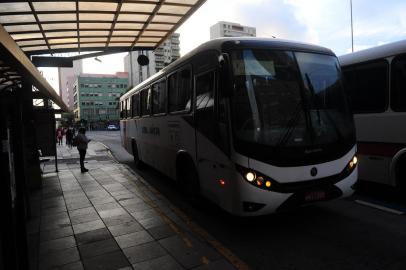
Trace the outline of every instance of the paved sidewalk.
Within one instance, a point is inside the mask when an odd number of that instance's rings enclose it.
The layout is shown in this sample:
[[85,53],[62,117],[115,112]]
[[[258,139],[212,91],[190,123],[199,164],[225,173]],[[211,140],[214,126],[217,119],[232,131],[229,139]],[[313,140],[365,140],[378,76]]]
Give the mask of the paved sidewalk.
[[88,173],[80,173],[79,157],[76,149],[69,150],[66,146],[58,146],[58,162],[59,172],[55,174],[53,163],[46,164],[43,177],[43,189],[32,196],[32,218],[28,225],[30,257],[32,269],[223,269],[236,269],[211,245],[217,241],[207,241],[207,235],[193,233],[188,222],[170,203],[139,176],[113,159],[103,145],[91,141],[88,152],[86,168],[90,169]]

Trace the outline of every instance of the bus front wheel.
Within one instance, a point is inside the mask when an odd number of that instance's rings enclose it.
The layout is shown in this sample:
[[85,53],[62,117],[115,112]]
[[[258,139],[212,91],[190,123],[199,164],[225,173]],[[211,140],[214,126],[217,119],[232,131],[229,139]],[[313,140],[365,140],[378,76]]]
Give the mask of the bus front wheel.
[[136,143],[133,139],[132,144],[132,150],[133,154],[134,162],[136,168],[141,170],[145,168],[145,164],[144,164],[141,159],[140,161],[137,145]]
[[181,164],[183,165],[178,165],[178,175],[177,179],[181,190],[188,198],[189,199],[193,201],[197,201],[200,197],[200,186],[197,172],[194,166],[188,162],[186,163]]

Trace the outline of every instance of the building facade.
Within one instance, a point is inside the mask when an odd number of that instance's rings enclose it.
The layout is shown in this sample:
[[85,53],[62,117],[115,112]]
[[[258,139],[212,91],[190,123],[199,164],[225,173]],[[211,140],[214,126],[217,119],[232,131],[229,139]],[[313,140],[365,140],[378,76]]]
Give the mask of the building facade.
[[69,109],[72,110],[74,105],[73,98],[74,92],[73,94],[73,89],[76,78],[78,76],[83,72],[83,61],[81,60],[75,60],[77,61],[73,61],[73,67],[71,68],[58,68],[59,84],[59,94],[66,105],[68,105]]
[[256,27],[244,26],[237,23],[221,21],[210,27],[210,39],[213,39],[223,37],[255,37],[256,35]]
[[82,74],[78,76],[74,84],[73,89],[74,111],[75,121],[80,123],[90,129],[104,129],[107,125],[112,124],[118,125],[119,119],[119,111],[118,106],[120,96],[128,90],[128,73],[124,72],[118,72],[114,75],[100,74]]
[[[180,57],[180,43],[179,39],[180,35],[178,33],[174,33],[160,46],[154,51],[147,51],[143,52],[138,51],[134,51],[128,54],[124,59],[124,69],[129,75],[129,84],[131,87],[136,85],[140,83],[146,79],[162,69]],[[137,62],[137,57],[142,54],[146,55],[149,59],[149,65],[145,66],[140,66]]]

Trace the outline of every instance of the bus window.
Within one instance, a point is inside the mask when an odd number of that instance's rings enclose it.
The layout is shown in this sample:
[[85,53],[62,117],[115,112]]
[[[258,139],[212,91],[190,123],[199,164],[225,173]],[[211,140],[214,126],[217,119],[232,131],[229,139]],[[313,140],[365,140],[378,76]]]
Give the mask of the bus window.
[[385,60],[378,61],[347,68],[345,69],[344,73],[347,84],[351,105],[351,107],[354,113],[373,113],[385,111],[386,105],[388,86],[388,66]]
[[214,71],[211,71],[197,77],[196,80],[196,108],[197,110],[206,108],[215,106],[214,105],[214,90],[215,84],[214,75]]
[[126,116],[127,118],[131,118],[132,117],[131,104],[131,98],[127,98],[126,101]]
[[190,68],[185,68],[179,72],[172,74],[168,79],[168,84],[169,106],[169,111],[172,112],[190,110],[191,100],[191,72]]
[[141,115],[143,116],[150,115],[151,113],[151,100],[150,95],[151,97],[151,93],[150,89],[146,89],[141,91]]
[[124,101],[121,101],[120,104],[120,118],[123,119],[124,117]]
[[158,114],[165,113],[166,111],[166,80],[161,80],[153,85],[152,88],[152,108],[153,114]]
[[138,92],[137,94],[132,95],[132,116],[135,117],[140,115],[139,96]]
[[406,112],[406,55],[402,55],[404,56],[396,57],[392,62],[392,83],[391,96],[392,94],[391,101],[391,107],[394,111],[401,112]]

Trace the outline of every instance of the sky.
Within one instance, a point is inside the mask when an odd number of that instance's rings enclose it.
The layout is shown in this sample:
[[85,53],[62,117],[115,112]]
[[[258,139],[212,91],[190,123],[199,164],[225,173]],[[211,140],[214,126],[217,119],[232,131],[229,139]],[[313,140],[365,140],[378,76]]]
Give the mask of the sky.
[[[180,33],[180,41],[181,55],[185,54],[204,42],[209,40],[210,32],[210,27],[219,21],[227,21],[234,22],[249,26],[256,27],[258,37],[274,37],[316,44],[330,48],[339,56],[351,52],[351,31],[350,0],[207,0],[205,4],[190,17],[176,32]],[[406,0],[352,0],[353,7],[354,49],[356,51],[399,40],[406,39]],[[84,73],[102,73],[113,74],[118,71],[124,71],[124,64],[123,59],[126,53],[99,57],[103,62],[97,62],[93,58],[84,60]],[[45,77],[52,78],[51,85],[57,85],[57,75],[54,69],[49,68],[44,71]]]

